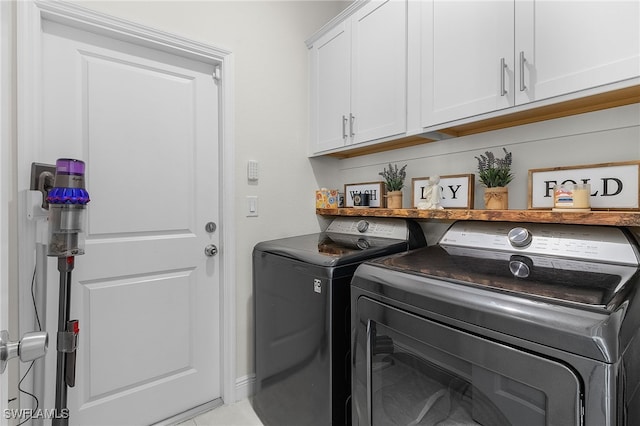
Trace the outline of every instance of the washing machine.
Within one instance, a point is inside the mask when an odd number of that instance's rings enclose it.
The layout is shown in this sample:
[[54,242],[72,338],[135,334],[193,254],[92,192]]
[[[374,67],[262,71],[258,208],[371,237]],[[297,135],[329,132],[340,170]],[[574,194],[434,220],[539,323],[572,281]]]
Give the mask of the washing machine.
[[370,218],[338,217],[331,222],[325,232],[261,242],[256,245],[253,252],[253,277],[255,328],[255,360],[256,382],[254,395],[250,399],[254,409],[264,424],[281,426],[330,425],[345,425],[351,423],[350,393],[350,283],[357,266],[367,260],[426,246],[424,234],[420,226],[411,220],[391,218]]
[[363,263],[355,272],[351,287],[353,340],[352,352],[353,424],[361,426],[428,425],[632,426],[640,424],[640,253],[637,229],[590,225],[459,221],[451,226],[436,245]]

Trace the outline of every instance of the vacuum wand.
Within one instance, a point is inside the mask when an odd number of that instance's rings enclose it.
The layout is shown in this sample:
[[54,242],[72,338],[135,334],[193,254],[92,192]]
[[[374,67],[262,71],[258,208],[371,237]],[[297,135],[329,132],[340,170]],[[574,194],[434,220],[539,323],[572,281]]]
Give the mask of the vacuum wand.
[[[67,416],[63,413],[67,406],[67,387],[73,387],[75,384],[75,351],[77,347],[77,334],[69,331],[68,323],[70,315],[71,273],[73,269],[75,258],[71,256],[66,258],[62,257],[58,259],[58,269],[60,273],[59,301],[58,318],[57,351],[56,384],[55,404],[56,415],[52,424],[66,425],[68,419],[62,418]],[[73,380],[70,384],[67,378],[71,372]],[[60,423],[55,421],[60,419]]]
[[75,262],[75,256],[84,254],[84,225],[86,205],[89,201],[89,195],[84,186],[84,177],[85,163],[79,160],[69,159],[59,159],[56,163],[56,172],[54,186],[49,192],[47,198],[49,205],[49,245],[48,256],[58,257],[58,268],[60,275],[57,345],[57,364],[56,377],[55,416],[52,422],[52,426],[67,426],[69,420],[67,404],[67,388],[75,386],[75,365],[79,328],[78,320],[70,320],[71,284],[71,277]]

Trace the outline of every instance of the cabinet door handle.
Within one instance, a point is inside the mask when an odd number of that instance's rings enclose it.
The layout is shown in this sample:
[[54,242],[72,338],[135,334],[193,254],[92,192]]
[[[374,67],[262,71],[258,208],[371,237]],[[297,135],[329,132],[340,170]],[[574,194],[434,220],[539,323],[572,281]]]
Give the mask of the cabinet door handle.
[[352,139],[355,135],[354,130],[354,126],[355,116],[352,116],[354,115],[350,113],[350,137],[352,137]]
[[500,96],[504,96],[508,93],[505,87],[505,70],[507,67],[504,56],[502,59],[501,57],[500,68]]
[[347,118],[344,114],[342,117],[342,127],[343,139],[346,139],[347,137],[346,128]]
[[521,51],[519,55],[519,59],[520,65],[519,63],[520,69],[520,91],[525,91],[527,88],[524,80],[525,78],[525,74],[524,70],[526,61],[526,59],[524,55],[524,51]]

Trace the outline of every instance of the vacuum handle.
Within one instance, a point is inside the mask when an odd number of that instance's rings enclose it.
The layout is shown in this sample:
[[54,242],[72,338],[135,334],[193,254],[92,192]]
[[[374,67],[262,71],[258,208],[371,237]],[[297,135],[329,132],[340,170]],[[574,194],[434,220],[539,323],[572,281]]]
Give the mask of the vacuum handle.
[[78,341],[79,327],[79,320],[70,320],[66,322],[65,332],[58,332],[58,351],[65,353],[64,360],[65,358],[64,381],[68,387],[75,387],[76,365],[76,354]]
[[76,352],[66,354],[65,360],[66,364],[65,369],[65,382],[68,387],[75,387],[76,367]]

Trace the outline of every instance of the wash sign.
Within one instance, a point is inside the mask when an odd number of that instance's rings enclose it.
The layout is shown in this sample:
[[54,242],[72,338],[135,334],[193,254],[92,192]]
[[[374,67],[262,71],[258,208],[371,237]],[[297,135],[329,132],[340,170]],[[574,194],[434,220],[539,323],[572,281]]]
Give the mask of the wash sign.
[[354,207],[354,195],[359,194],[369,194],[369,207],[383,207],[384,187],[385,189],[384,182],[366,182],[368,183],[346,184],[344,192],[345,196],[345,207]]
[[529,209],[542,209],[554,207],[553,187],[557,184],[589,184],[591,188],[590,203],[592,209],[615,209],[640,210],[640,161],[611,163],[582,166],[562,167],[547,169],[535,169],[529,170]]

